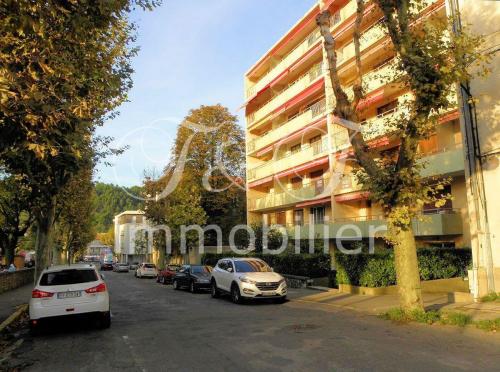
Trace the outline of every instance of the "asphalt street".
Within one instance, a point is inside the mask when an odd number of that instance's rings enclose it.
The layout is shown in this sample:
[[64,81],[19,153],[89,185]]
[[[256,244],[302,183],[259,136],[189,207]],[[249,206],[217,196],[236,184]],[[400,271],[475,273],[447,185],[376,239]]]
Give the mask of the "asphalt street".
[[291,300],[284,304],[263,303],[236,305],[230,302],[228,298],[212,299],[208,293],[192,294],[161,285],[150,279],[135,279],[133,273],[105,273],[111,297],[112,324],[109,330],[94,329],[84,322],[65,326],[40,336],[28,337],[23,347],[23,357],[33,363],[26,370],[35,371],[239,371],[254,370],[279,371],[394,370],[445,371],[470,370],[500,370],[500,342],[497,336],[466,331],[454,327],[415,325],[399,325],[374,317],[319,304],[296,301],[308,290],[295,290],[290,293]]

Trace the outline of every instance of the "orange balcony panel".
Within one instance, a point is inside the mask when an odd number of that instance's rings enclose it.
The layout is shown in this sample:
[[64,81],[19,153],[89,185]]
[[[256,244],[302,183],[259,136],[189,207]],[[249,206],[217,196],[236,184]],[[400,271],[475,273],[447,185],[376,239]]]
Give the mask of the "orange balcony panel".
[[360,191],[356,192],[340,195],[334,197],[336,202],[343,202],[361,200],[365,200],[369,198],[370,194],[370,192],[366,191]]
[[322,44],[318,44],[317,46],[312,49],[307,53],[299,59],[292,64],[289,69],[291,71],[293,71],[300,67],[300,66],[303,62],[307,60],[313,55],[322,49]]
[[277,178],[280,178],[300,172],[316,166],[328,163],[328,156],[325,156],[325,157],[300,165],[282,172],[278,173],[273,177]]
[[331,198],[329,197],[325,198],[316,200],[309,201],[297,204],[295,207],[297,208],[301,208],[303,207],[316,205],[327,204],[331,203]]
[[285,138],[284,138],[275,144],[274,145],[274,146],[283,144],[300,138],[309,131],[320,127],[325,124],[327,120],[326,117],[324,117],[319,119],[305,127],[291,134]]

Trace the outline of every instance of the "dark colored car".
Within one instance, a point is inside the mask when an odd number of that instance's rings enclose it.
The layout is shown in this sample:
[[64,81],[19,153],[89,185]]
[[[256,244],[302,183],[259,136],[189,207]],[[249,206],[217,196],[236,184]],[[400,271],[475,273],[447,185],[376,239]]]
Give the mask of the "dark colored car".
[[179,271],[175,275],[173,279],[173,289],[188,288],[193,294],[199,290],[204,289],[210,289],[211,287],[210,281],[211,277],[212,267],[203,265],[183,265]]
[[102,262],[100,265],[100,270],[103,271],[109,270],[113,270],[113,263],[111,262]]
[[162,284],[170,284],[173,282],[173,278],[178,271],[182,268],[178,265],[167,265],[163,270],[159,271],[157,278],[157,282],[161,283]]

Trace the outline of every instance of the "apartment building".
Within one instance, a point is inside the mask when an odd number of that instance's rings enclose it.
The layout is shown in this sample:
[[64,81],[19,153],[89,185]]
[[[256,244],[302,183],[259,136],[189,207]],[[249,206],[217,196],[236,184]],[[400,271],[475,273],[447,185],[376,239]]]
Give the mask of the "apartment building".
[[[336,122],[332,113],[334,98],[332,88],[326,74],[327,68],[320,35],[315,19],[320,10],[328,8],[332,15],[330,24],[336,43],[340,79],[349,95],[353,93],[351,87],[355,75],[353,33],[356,8],[356,0],[320,0],[245,74],[247,159],[247,195],[248,221],[286,226],[289,236],[294,239],[333,237],[340,233],[348,239],[361,234],[365,240],[372,236],[378,244],[383,244],[385,221],[380,208],[369,200],[369,194],[357,184],[353,175],[355,164],[350,160],[352,153],[346,127]],[[443,112],[435,134],[419,146],[423,161],[427,163],[423,176],[451,177],[452,181],[447,191],[454,197],[442,207],[426,206],[421,212],[427,218],[413,221],[418,246],[460,247],[471,246],[467,214],[467,196],[464,171],[464,158],[458,108],[447,112]],[[390,41],[380,25],[381,13],[368,1],[362,28],[361,52],[368,97],[357,107],[362,112],[364,135],[371,147],[387,152],[397,147],[398,139],[384,124],[387,118],[401,113],[401,103],[412,94],[396,83],[383,83],[378,76],[385,75],[391,67],[394,56]],[[422,16],[433,14],[446,16],[445,0],[430,1]],[[345,229],[347,224],[356,228]]]
[[[147,244],[147,235],[150,227],[143,211],[124,211],[114,217],[114,227],[115,241],[114,252],[118,262],[148,262],[152,260],[152,248],[151,244]],[[141,235],[143,241],[140,248],[137,243]]]

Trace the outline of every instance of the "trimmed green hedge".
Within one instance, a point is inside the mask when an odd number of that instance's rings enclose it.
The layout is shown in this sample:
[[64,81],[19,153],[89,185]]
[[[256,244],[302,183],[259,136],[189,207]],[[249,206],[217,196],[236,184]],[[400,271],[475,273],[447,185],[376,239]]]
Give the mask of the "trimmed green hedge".
[[[394,266],[394,256],[392,251],[387,253],[348,255],[336,253],[336,265],[337,269],[336,278],[338,284],[348,284],[366,287],[382,287],[396,284],[396,276]],[[465,249],[422,248],[417,250],[421,280],[427,280],[444,279],[456,277],[465,277],[471,264],[472,258],[471,250]]]
[[217,262],[220,259],[231,256],[236,257],[256,257],[262,259],[278,273],[285,274],[311,277],[312,278],[316,278],[328,276],[330,269],[330,256],[323,254],[282,254],[278,255],[260,254],[256,254],[254,253],[241,256],[226,254],[206,253],[202,255],[201,263],[204,264],[214,266]]

